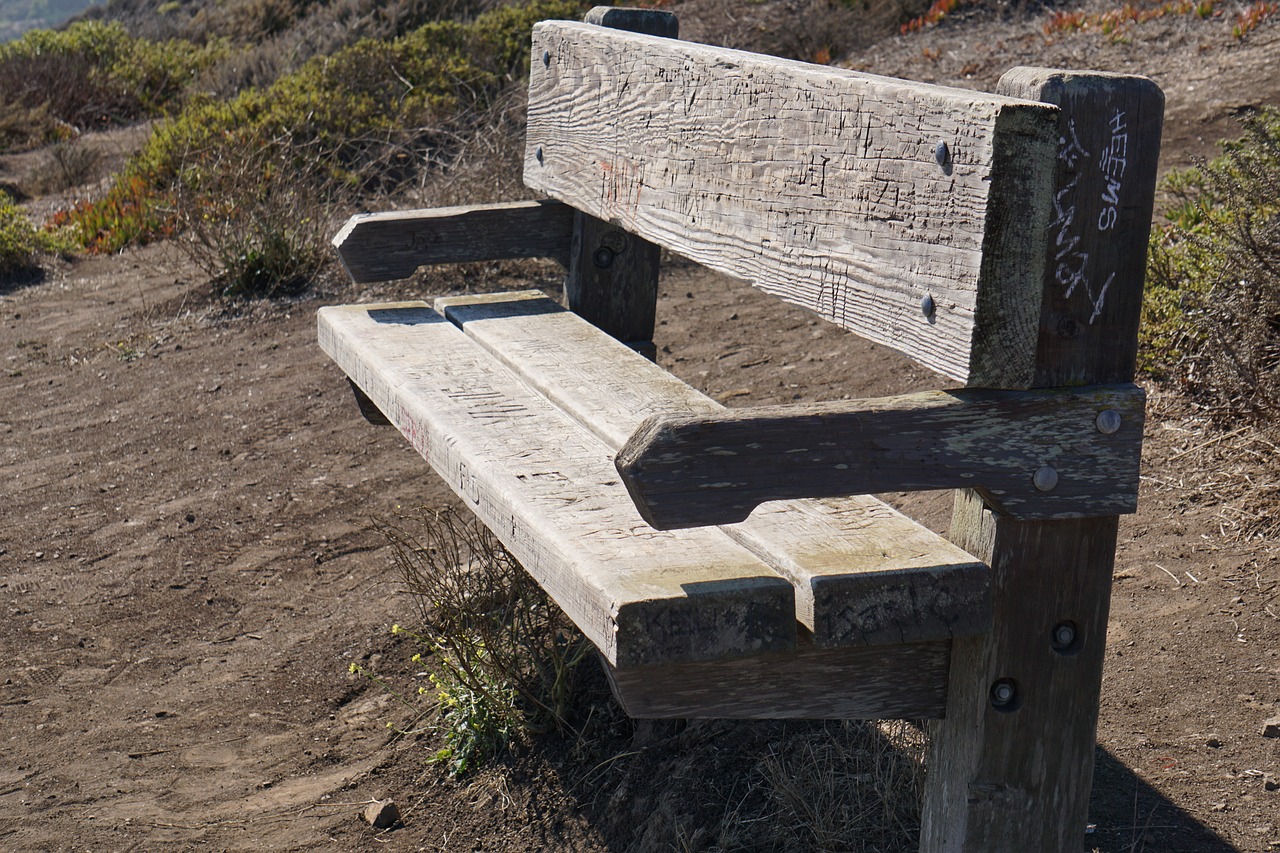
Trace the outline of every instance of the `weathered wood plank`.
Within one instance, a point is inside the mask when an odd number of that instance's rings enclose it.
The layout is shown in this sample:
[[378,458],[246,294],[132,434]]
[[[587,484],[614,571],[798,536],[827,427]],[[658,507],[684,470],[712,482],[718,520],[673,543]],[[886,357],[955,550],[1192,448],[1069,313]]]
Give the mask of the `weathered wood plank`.
[[[720,528],[796,584],[796,618],[811,631],[818,646],[895,643],[940,639],[987,630],[986,566],[950,543],[874,498],[860,496],[818,501],[780,501],[764,505],[744,523]],[[646,417],[655,413],[716,415],[726,409],[654,364],[623,347],[536,291],[440,298],[435,308],[615,452]]]
[[726,657],[792,648],[796,632],[792,587],[758,559],[714,529],[677,535],[652,530],[640,520],[609,462],[606,448],[422,302],[378,306],[344,306],[320,309],[320,344],[572,618],[612,664],[623,666]]
[[[525,170],[525,183],[594,216],[805,307],[957,379],[980,385],[1014,355],[1034,350],[1053,164],[1055,109],[1046,105],[883,78],[718,48],[564,22],[542,22],[534,28],[534,51]],[[1005,279],[1000,288],[983,287],[994,278]]]
[[[651,342],[656,320],[660,247],[579,210],[575,212],[573,239],[564,290],[566,306],[585,320],[621,341],[635,343]],[[585,15],[586,24],[670,38],[678,38],[678,18],[670,12],[612,7],[595,7]],[[544,56],[544,64],[550,61],[550,56]]]
[[406,278],[423,265],[537,257],[552,257],[567,266],[573,230],[573,210],[558,202],[545,200],[354,215],[331,241],[352,279],[358,284]]
[[[1117,525],[1115,517],[1022,523],[986,508],[978,495],[967,490],[958,495],[952,538],[992,564],[995,601],[994,629],[986,636],[954,642],[946,718],[932,726],[921,847],[922,853],[1075,853],[1081,848],[1088,807]],[[1046,99],[1061,106],[1052,242],[1048,250],[1037,351],[1030,365],[1039,386],[1131,381],[1163,104],[1159,89],[1143,78],[1017,68],[1000,82],[1002,93]],[[1023,376],[1027,365],[1012,365],[1010,375]]]
[[617,467],[646,521],[661,529],[741,521],[761,502],[779,499],[975,487],[992,504],[1016,519],[1082,517],[1134,512],[1137,500],[1144,394],[1134,385],[1018,392],[967,389],[919,393],[871,400],[761,407],[687,416],[650,416],[617,455]]
[[796,651],[754,656],[743,660],[628,668],[606,667],[616,697],[630,716],[641,718],[744,719],[927,719],[940,717],[944,712],[950,642],[938,641],[887,646],[822,649],[803,643]]

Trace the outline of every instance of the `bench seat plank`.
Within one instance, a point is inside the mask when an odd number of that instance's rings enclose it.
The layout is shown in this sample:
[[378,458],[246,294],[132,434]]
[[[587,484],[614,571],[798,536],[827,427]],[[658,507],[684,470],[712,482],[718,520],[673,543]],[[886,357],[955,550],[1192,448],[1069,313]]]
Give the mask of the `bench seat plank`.
[[[772,502],[761,506],[744,522],[719,528],[795,583],[797,617],[820,647],[911,642],[977,634],[989,627],[988,566],[875,498],[857,496],[817,500]],[[730,411],[536,291],[440,298],[435,308],[601,440],[612,451],[617,451],[650,415],[715,415]]]
[[[1055,107],[966,90],[920,84],[738,51],[566,22],[547,21],[535,25],[524,175],[525,185],[710,267],[740,278],[967,384],[981,386],[1035,349],[1041,298],[1039,287],[1057,136]],[[1029,372],[1008,387],[1029,386]]]
[[422,302],[322,308],[318,321],[320,344],[538,581],[616,667],[735,657],[794,648],[796,633],[793,587],[755,556],[714,529],[670,533],[652,530],[639,518],[602,444]]

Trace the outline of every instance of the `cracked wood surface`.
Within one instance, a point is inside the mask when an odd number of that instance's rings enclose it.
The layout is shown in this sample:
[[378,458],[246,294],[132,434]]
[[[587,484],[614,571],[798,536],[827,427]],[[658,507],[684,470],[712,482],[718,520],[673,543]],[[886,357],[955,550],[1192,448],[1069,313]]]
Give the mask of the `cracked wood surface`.
[[756,557],[716,530],[655,532],[640,519],[600,442],[422,302],[331,307],[319,311],[319,339],[324,349],[539,582],[613,664],[623,666],[739,656],[793,648],[797,637],[792,586]]
[[734,275],[972,386],[1008,374],[1008,364],[1025,365],[1036,340],[1056,138],[1056,109],[1048,105],[867,75],[771,57],[566,22],[544,22],[535,26],[525,170],[526,185],[708,266]]
[[[874,498],[858,496],[808,501],[780,501],[763,504],[744,522],[719,528],[795,583],[797,619],[814,634],[818,646],[899,643],[974,634],[987,629],[987,567],[951,543]],[[435,308],[611,449],[616,452],[648,415],[723,414],[730,411],[535,291],[516,293],[440,298]]]

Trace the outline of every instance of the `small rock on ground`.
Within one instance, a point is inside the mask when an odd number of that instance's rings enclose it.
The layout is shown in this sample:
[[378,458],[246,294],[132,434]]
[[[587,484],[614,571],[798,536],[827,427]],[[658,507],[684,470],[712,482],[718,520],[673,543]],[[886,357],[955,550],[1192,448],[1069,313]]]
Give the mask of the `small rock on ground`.
[[397,806],[393,800],[388,799],[383,801],[374,801],[367,806],[363,813],[363,819],[376,829],[388,829],[401,819]]

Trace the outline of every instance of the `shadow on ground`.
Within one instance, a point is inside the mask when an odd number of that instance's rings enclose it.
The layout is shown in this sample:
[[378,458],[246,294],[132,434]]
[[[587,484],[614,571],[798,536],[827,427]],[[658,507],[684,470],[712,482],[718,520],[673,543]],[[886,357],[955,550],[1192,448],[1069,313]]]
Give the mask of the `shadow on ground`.
[[1239,853],[1239,849],[1197,820],[1143,780],[1111,753],[1099,747],[1097,751],[1089,821],[1097,828],[1087,837],[1086,849],[1111,853]]

